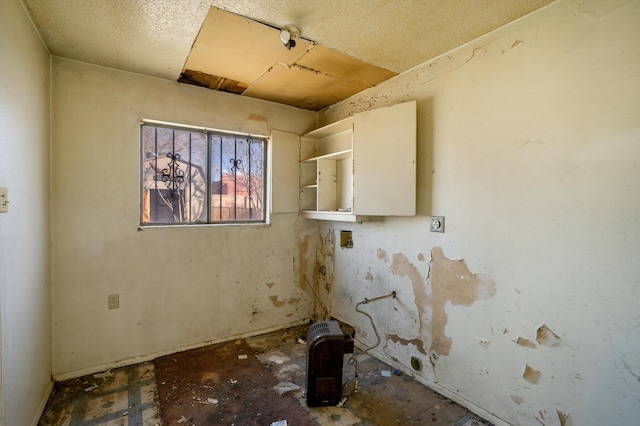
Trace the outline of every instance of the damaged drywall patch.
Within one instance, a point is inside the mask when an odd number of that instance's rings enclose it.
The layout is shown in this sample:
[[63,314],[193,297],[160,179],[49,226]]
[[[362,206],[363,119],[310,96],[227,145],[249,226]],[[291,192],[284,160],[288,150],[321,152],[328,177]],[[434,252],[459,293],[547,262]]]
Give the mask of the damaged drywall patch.
[[445,328],[447,321],[447,314],[444,308],[447,302],[457,305],[469,306],[477,301],[491,298],[495,293],[495,283],[488,277],[482,274],[474,274],[468,268],[464,260],[450,260],[445,257],[442,248],[434,247],[431,251],[430,273],[432,314],[432,342],[431,349],[442,355],[448,355],[452,344],[452,339],[445,335]]

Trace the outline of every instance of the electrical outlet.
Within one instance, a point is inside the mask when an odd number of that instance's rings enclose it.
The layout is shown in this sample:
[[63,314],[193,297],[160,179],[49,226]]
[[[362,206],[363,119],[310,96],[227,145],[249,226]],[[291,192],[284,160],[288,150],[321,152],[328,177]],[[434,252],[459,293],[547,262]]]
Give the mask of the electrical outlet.
[[430,231],[432,232],[436,232],[443,233],[444,231],[444,216],[432,216],[431,219],[431,227]]
[[118,309],[119,307],[119,294],[112,294],[108,296],[108,309]]

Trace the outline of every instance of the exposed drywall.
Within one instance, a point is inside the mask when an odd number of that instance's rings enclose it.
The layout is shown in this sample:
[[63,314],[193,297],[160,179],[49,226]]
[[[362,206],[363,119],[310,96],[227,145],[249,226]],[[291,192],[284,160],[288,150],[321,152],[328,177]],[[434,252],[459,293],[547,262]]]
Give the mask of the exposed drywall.
[[[312,315],[312,292],[301,283],[299,270],[305,270],[304,245],[308,232],[296,213],[272,214],[269,226],[227,226],[139,228],[140,206],[139,183],[139,119],[151,119],[231,130],[269,133],[273,128],[299,134],[309,130],[315,124],[316,114],[289,107],[56,58],[53,62],[53,178],[52,201],[54,284],[53,293],[54,325],[53,372],[60,379],[109,366],[239,335],[254,333],[304,320]],[[108,294],[120,294],[120,309],[107,310]],[[273,149],[278,150],[278,140],[272,140]]]
[[[397,297],[365,305],[384,341],[372,352],[498,424],[538,425],[579,424],[634,424],[640,416],[640,312],[636,307],[640,289],[640,191],[640,118],[640,2],[620,0],[561,0],[527,17],[323,111],[321,124],[337,121],[357,112],[413,99],[418,101],[418,215],[413,218],[382,218],[363,224],[320,223],[321,236],[350,229],[355,244],[350,250],[333,249],[332,286],[330,296],[331,314],[354,326],[362,345],[372,344],[374,337],[368,319],[353,310],[358,301],[397,291]],[[458,272],[464,283],[475,273],[487,292],[472,304],[456,303],[457,294],[433,304],[434,294],[457,282],[438,259],[463,259],[470,274]],[[446,216],[446,233],[429,233],[429,216]],[[444,273],[451,278],[439,289],[433,286],[435,277]],[[412,357],[422,361],[423,368],[416,372],[411,365]],[[432,346],[432,331],[443,339]],[[319,256],[319,261],[332,262],[327,256]]]
[[3,0],[0,5],[0,186],[8,189],[10,203],[8,212],[0,214],[0,401],[0,425],[36,425],[52,386],[51,373],[51,326],[49,191],[49,95],[49,55],[19,0]]

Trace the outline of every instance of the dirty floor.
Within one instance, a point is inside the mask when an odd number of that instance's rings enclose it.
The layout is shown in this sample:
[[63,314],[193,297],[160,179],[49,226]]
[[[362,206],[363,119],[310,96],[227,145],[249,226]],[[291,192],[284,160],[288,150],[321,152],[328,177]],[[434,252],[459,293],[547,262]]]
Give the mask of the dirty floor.
[[393,425],[439,425],[472,426],[491,425],[467,410],[372,357],[358,353],[359,389],[353,393],[355,370],[350,353],[344,356],[343,386],[344,404],[340,407],[307,408],[304,392],[305,381],[306,345],[300,338],[306,337],[307,326],[301,326],[250,338],[208,346],[159,358],[154,361],[118,369],[96,377],[92,375],[57,383],[39,422],[41,426],[66,425],[237,425],[242,426],[275,424],[279,426],[334,425],[382,426]]

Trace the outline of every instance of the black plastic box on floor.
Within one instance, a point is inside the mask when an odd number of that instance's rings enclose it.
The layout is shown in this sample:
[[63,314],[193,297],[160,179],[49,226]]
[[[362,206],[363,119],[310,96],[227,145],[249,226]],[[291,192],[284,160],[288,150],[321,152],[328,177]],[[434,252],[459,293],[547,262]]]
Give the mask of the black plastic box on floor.
[[353,340],[342,332],[338,321],[322,321],[312,324],[307,335],[307,349],[306,358],[307,372],[306,376],[307,406],[312,407],[335,405],[341,400],[342,392],[343,354],[353,352],[354,344]]

